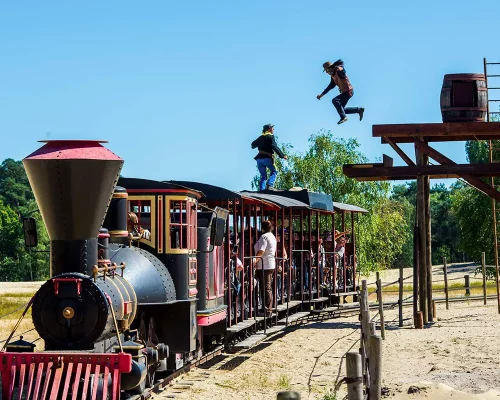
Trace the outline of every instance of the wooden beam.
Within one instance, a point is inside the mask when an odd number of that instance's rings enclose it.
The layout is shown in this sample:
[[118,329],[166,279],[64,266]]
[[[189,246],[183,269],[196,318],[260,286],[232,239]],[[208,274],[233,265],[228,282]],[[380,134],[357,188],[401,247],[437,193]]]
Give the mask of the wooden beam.
[[[460,175],[462,179],[463,179],[478,190],[482,192],[495,200],[500,201],[500,192],[493,187],[483,181],[477,177],[468,174],[465,172]],[[457,164],[436,150],[432,148],[426,143],[418,139],[415,139],[415,145],[425,154],[429,156],[441,164],[454,165],[456,166]],[[493,169],[495,169],[497,162],[492,164],[481,164]],[[487,176],[493,176],[492,174]]]
[[416,165],[415,164],[411,158],[395,143],[390,139],[389,138],[385,138],[386,141],[401,158],[405,161],[407,165],[412,166]]
[[[370,164],[347,164],[343,166],[343,172],[346,176],[360,180],[390,180],[415,179],[419,176],[429,176],[433,179],[458,178],[464,175],[483,176],[500,176],[500,163],[488,164],[455,164],[447,163],[442,165],[403,166],[387,167]],[[357,179],[359,178],[372,178],[370,179]]]
[[445,141],[485,140],[496,140],[500,139],[500,122],[463,122],[459,123],[435,123],[401,124],[373,125],[372,130],[372,136],[382,138],[382,143],[389,143],[387,139],[389,139],[394,143],[409,143],[413,142],[413,138],[425,138],[428,142]]

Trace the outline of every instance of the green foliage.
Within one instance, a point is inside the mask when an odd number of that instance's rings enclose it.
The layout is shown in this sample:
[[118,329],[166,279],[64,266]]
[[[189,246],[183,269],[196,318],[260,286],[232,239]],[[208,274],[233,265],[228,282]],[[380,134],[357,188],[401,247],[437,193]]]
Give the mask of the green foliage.
[[493,226],[491,212],[491,199],[487,196],[468,186],[462,186],[452,194],[452,210],[457,220],[458,240],[460,249],[464,252],[476,262],[480,261],[482,252],[486,252],[486,259],[488,263],[494,263],[493,230]]
[[7,159],[0,166],[0,281],[18,281],[41,280],[47,279],[49,275],[49,254],[42,252],[30,252],[25,249],[22,225],[22,216],[33,216],[37,223],[39,244],[36,250],[48,250],[49,240],[43,221],[37,210],[37,206],[21,161]]
[[363,272],[381,269],[390,268],[393,264],[399,254],[401,254],[403,247],[410,235],[406,224],[404,213],[404,208],[396,201],[381,197],[374,206],[367,219],[361,224],[359,224],[358,235],[358,242],[359,264],[360,268]]

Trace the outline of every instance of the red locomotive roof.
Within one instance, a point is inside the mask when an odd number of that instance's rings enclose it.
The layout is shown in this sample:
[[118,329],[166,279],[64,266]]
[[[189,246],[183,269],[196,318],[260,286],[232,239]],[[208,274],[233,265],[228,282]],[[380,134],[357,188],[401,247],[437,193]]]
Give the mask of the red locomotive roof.
[[25,158],[29,160],[39,159],[37,160],[64,159],[79,159],[98,160],[121,161],[122,159],[106,148],[99,143],[104,143],[107,141],[97,140],[45,140],[39,142],[45,142],[46,144]]

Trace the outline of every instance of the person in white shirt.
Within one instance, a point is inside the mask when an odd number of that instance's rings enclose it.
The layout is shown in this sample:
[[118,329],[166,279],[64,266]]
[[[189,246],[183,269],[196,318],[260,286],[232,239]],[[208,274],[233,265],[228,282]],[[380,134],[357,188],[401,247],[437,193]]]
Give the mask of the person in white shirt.
[[272,311],[273,298],[272,285],[272,280],[276,264],[275,255],[276,257],[277,242],[276,238],[272,232],[273,226],[270,221],[264,221],[262,224],[262,231],[264,232],[258,241],[254,244],[254,249],[256,257],[253,260],[253,264],[256,270],[257,275],[261,283],[260,288],[261,295],[263,298],[265,290],[265,300],[266,312],[271,315]]

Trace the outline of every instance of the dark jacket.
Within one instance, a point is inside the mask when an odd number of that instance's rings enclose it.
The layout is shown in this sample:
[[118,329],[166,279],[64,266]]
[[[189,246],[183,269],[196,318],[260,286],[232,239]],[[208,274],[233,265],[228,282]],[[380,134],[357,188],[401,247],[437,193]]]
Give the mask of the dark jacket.
[[338,86],[341,93],[348,92],[352,97],[353,93],[353,88],[347,76],[344,68],[341,66],[331,78],[331,82],[325,89],[322,93],[323,96],[328,93],[332,89]]
[[275,138],[273,134],[269,132],[266,132],[261,134],[258,138],[253,141],[251,145],[252,149],[258,147],[259,153],[254,159],[272,158],[273,153],[276,153],[280,158],[284,158],[285,156],[281,149],[277,145]]

